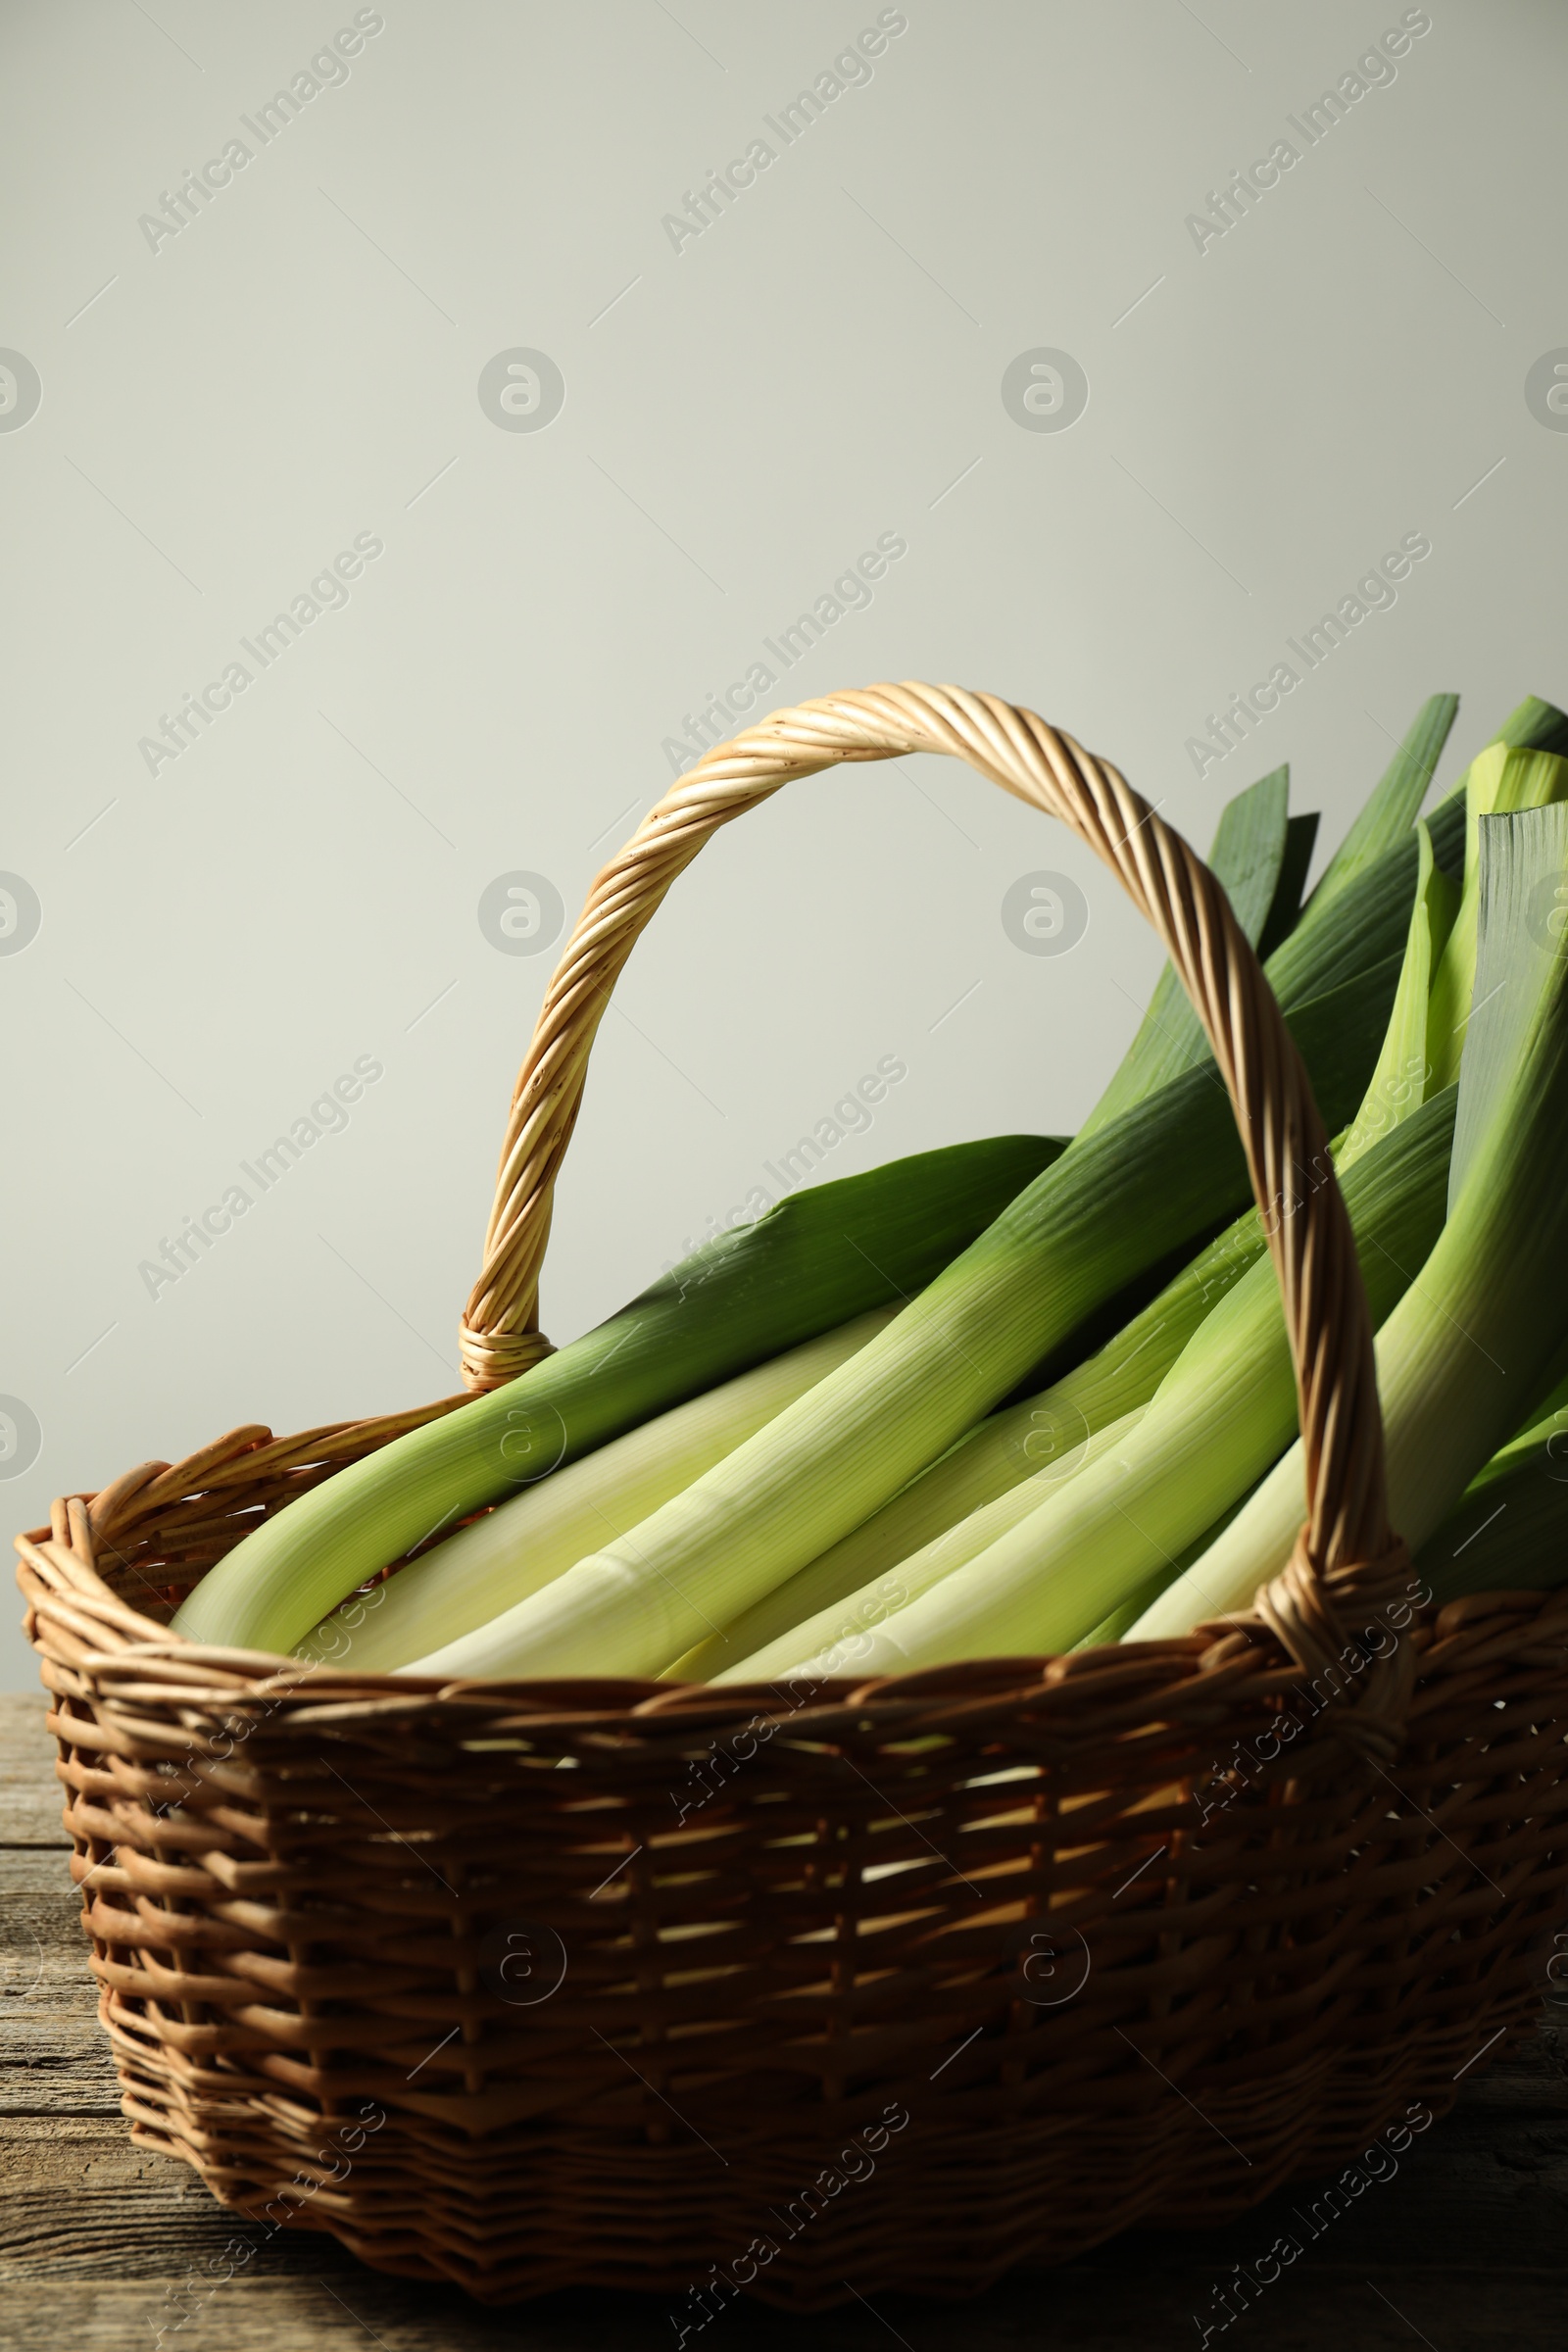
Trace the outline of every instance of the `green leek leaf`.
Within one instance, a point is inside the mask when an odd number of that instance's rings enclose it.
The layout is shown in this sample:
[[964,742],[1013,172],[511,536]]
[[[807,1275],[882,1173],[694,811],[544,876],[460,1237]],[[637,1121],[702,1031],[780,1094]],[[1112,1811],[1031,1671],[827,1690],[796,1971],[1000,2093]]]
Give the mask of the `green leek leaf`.
[[[1480,821],[1477,1009],[1461,1063],[1454,1156],[1463,1176],[1438,1242],[1377,1339],[1378,1376],[1385,1424],[1391,1521],[1417,1553],[1527,1410],[1568,1335],[1568,944],[1555,937],[1541,911],[1568,882],[1568,806],[1557,804]],[[1280,1571],[1292,1547],[1303,1511],[1301,1456],[1298,1441],[1220,1541],[1145,1615],[1136,1637],[1175,1634],[1211,1615],[1248,1608],[1258,1586]]]
[[[1207,862],[1225,888],[1239,925],[1255,947],[1274,905],[1288,842],[1289,768],[1282,765],[1231,800],[1223,809]],[[1115,1074],[1080,1132],[1091,1135],[1209,1053],[1201,1026],[1173,965],[1168,960],[1160,973],[1144,1018]]]
[[1320,910],[1348,883],[1403,839],[1420,810],[1458,710],[1458,696],[1446,694],[1429,697],[1407,731],[1394,759],[1328,863],[1309,904]]

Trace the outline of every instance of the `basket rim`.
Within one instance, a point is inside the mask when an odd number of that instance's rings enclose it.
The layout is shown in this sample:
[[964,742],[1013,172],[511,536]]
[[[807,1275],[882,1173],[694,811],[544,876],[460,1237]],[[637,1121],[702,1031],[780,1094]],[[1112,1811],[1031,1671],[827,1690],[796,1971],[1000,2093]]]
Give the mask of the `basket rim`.
[[[262,1425],[243,1424],[174,1465],[146,1461],[95,1493],[79,1491],[55,1502],[50,1525],[14,1537],[29,1638],[45,1668],[63,1664],[107,1697],[174,1706],[195,1720],[204,1709],[265,1704],[269,1716],[348,1724],[408,1714],[505,1715],[535,1727],[595,1722],[698,1731],[750,1719],[810,1739],[861,1730],[882,1738],[906,1716],[928,1717],[933,1699],[949,1698],[968,1732],[995,1731],[1049,1699],[1088,1716],[1076,1736],[1091,1743],[1105,1737],[1113,1718],[1147,1722],[1152,1697],[1171,1714],[1230,1708],[1249,1696],[1262,1715],[1309,1679],[1273,1623],[1253,1610],[1206,1622],[1185,1635],[1053,1653],[1004,1653],[866,1678],[852,1674],[719,1685],[624,1676],[476,1679],[349,1671],[273,1652],[195,1642],[120,1597],[100,1571],[99,1558],[148,1515],[148,1495],[188,1496],[249,1463],[277,1465],[336,1448],[351,1458],[401,1434],[403,1427],[470,1401],[460,1396],[409,1414],[320,1426],[280,1441]],[[1445,1602],[1412,1592],[1399,1605],[1416,1675],[1425,1680],[1450,1649],[1473,1652],[1477,1641],[1516,1641],[1529,1622],[1561,1610],[1568,1639],[1568,1587],[1477,1592]],[[1332,1714],[1317,1746],[1338,1754],[1356,1709],[1331,1703]]]

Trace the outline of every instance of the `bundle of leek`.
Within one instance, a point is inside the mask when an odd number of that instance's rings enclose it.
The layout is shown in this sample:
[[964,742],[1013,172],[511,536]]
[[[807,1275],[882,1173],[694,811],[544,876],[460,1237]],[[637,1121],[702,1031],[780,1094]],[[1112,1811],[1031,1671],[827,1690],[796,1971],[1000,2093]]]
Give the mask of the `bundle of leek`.
[[[1303,1502],[1294,1387],[1280,1305],[1227,1102],[1200,1027],[1168,967],[1120,1068],[1072,1144],[1019,1137],[934,1153],[800,1195],[685,1264],[608,1323],[506,1388],[340,1472],[251,1536],[198,1586],[175,1622],[190,1637],[446,1679],[610,1674],[743,1681],[870,1672],[1178,1630],[1250,1600],[1290,1549]],[[1290,816],[1282,770],[1227,808],[1210,858],[1287,1012],[1329,1127],[1378,1338],[1394,1518],[1445,1591],[1502,1573],[1478,1530],[1512,1508],[1507,1573],[1536,1582],[1568,1518],[1568,1486],[1539,1468],[1568,1416],[1552,1387],[1568,1367],[1568,1199],[1553,1180],[1568,1129],[1568,1009],[1553,893],[1568,880],[1568,718],[1540,702],[1525,703],[1424,825],[1417,818],[1457,706],[1434,696],[1303,907],[1315,819]]]

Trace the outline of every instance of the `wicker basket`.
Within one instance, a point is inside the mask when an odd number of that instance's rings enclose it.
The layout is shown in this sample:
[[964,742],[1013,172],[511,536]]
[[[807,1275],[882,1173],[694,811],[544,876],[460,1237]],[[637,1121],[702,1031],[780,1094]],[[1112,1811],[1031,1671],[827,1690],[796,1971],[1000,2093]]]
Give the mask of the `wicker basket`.
[[101,2007],[136,2140],[181,2157],[254,2222],[333,2231],[369,2264],[500,2302],[577,2283],[671,2294],[680,2338],[741,2291],[808,2310],[889,2287],[966,2295],[1016,2264],[1059,2261],[1136,2221],[1211,2224],[1354,2153],[1417,2102],[1433,2113],[1535,2013],[1531,1958],[1558,1916],[1568,1868],[1568,1597],[1494,1593],[1434,1611],[1412,1603],[1407,1557],[1388,1529],[1370,1329],[1346,1218],[1300,1061],[1218,883],[1117,773],[1026,711],[961,691],[909,685],[844,694],[778,714],[709,756],[665,797],[597,882],[553,982],[514,1101],[482,1272],[462,1324],[466,1380],[493,1387],[538,1360],[537,1273],[595,1026],[642,925],[711,832],[797,775],[920,750],[956,755],[1094,846],[1161,935],[1213,1042],[1268,1224],[1297,1362],[1310,1508],[1295,1557],[1250,1617],[1181,1640],[778,1690],[584,1680],[478,1685],[358,1676],[183,1642],[166,1630],[178,1597],[266,1513],[455,1400],[281,1441],[255,1426],[55,1506],[52,1531],[18,1540],[29,1628],[42,1661]]

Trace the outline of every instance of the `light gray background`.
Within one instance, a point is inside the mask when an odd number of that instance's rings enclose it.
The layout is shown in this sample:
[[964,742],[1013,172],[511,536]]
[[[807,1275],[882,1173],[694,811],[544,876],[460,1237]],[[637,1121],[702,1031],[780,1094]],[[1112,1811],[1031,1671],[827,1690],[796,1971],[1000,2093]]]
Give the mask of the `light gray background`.
[[[1562,153],[1568,17],[1547,6],[1433,0],[1430,30],[1238,226],[1200,253],[1185,220],[1363,54],[1400,6],[907,1],[907,30],[706,233],[673,250],[662,219],[820,73],[879,12],[858,0],[573,7],[386,0],[383,31],[178,235],[151,250],[138,221],[354,18],[352,7],[77,0],[8,10],[0,159],[10,229],[0,337],[39,370],[42,406],[0,443],[7,511],[3,868],[24,876],[43,907],[38,936],[0,962],[0,1030],[9,1121],[1,1383],[42,1425],[38,1459],[2,1489],[15,1527],[150,1454],[172,1458],[243,1419],[290,1430],[450,1394],[509,1090],[554,958],[497,954],[476,920],[485,885],[514,868],[548,875],[573,916],[595,870],[670,780],[664,739],[885,532],[908,551],[768,701],[903,675],[960,681],[1027,702],[1109,757],[1203,847],[1224,798],[1282,760],[1331,846],[1428,691],[1463,693],[1446,778],[1525,691],[1568,698],[1561,583],[1567,441],[1525,406],[1528,368],[1568,338]],[[883,1054],[908,1072],[827,1173],[988,1131],[1071,1129],[1134,1027],[1158,953],[1087,855],[965,770],[928,760],[809,780],[715,840],[638,948],[604,1028],[556,1219],[543,1320],[559,1341],[610,1312],[732,1205]],[[1199,778],[1185,742],[1409,531],[1433,553],[1242,749]],[[150,775],[137,743],[362,532],[386,552],[179,760]],[[385,1076],[179,1283],[151,1298],[137,1268],[362,1054]],[[1071,955],[1020,955],[1000,920],[1008,886],[1041,868],[1077,880],[1092,919]],[[1069,431],[1023,431],[1002,404],[1004,369],[1038,346],[1070,352],[1092,390]],[[514,346],[550,354],[567,390],[548,429],[500,431],[479,406],[480,369]],[[31,1654],[8,1628],[7,1680],[31,1685]]]

